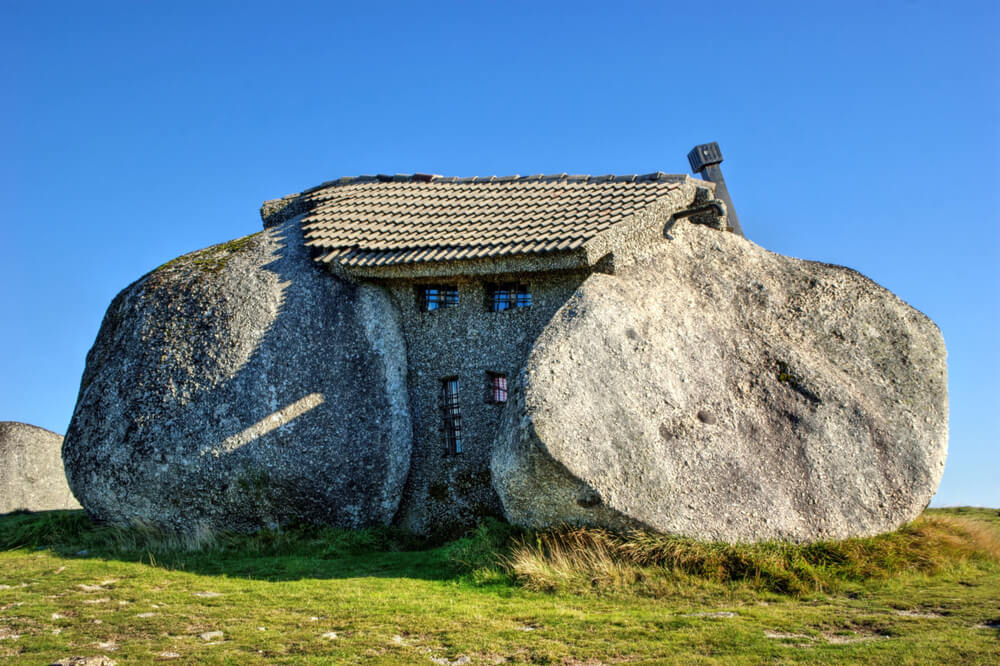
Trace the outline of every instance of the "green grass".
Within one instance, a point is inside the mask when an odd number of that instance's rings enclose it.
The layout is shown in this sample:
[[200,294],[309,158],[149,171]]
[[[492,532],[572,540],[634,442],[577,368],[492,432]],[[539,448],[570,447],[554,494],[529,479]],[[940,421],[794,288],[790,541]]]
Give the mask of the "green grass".
[[75,655],[107,655],[118,663],[164,661],[183,663],[446,663],[590,663],[987,663],[1000,661],[1000,520],[996,509],[933,510],[889,536],[801,546],[770,544],[729,546],[645,534],[615,535],[597,530],[564,529],[530,534],[490,521],[457,541],[435,546],[393,529],[345,530],[296,528],[253,535],[201,534],[177,537],[140,527],[127,530],[92,525],[82,512],[0,515],[0,661],[44,664]]

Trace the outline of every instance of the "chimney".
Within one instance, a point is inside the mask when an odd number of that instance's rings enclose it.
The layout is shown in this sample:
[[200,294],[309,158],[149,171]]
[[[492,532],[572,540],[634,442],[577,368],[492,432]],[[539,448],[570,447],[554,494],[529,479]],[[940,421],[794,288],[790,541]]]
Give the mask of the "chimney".
[[700,174],[703,179],[715,183],[715,191],[716,197],[722,200],[726,205],[728,212],[728,223],[735,234],[745,237],[734,208],[719,165],[723,160],[721,150],[716,142],[712,142],[694,147],[687,156],[693,173]]

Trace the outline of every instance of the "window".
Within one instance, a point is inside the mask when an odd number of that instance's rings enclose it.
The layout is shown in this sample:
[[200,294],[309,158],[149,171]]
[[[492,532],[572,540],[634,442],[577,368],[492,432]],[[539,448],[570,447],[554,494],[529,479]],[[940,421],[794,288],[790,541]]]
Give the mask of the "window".
[[514,308],[530,307],[532,303],[532,297],[526,285],[514,283],[488,284],[486,291],[487,299],[487,308],[493,312],[499,312]]
[[454,307],[458,305],[459,301],[458,286],[450,285],[425,285],[418,287],[418,294],[421,311],[427,312],[436,310],[442,308]]
[[502,404],[507,402],[508,396],[507,378],[505,374],[488,372],[487,379],[486,402],[496,404]]
[[441,402],[443,417],[443,427],[447,453],[452,454],[462,453],[462,442],[461,419],[459,405],[459,386],[457,377],[442,379],[442,391]]

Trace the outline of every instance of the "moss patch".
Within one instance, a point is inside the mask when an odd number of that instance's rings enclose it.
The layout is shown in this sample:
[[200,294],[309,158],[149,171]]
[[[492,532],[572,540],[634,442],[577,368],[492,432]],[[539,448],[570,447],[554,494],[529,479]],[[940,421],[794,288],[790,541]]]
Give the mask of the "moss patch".
[[186,265],[190,265],[204,272],[213,273],[222,270],[231,258],[236,254],[252,249],[255,245],[255,240],[262,232],[257,233],[216,245],[178,257],[158,267],[154,272]]
[[806,386],[803,380],[795,373],[794,373],[786,362],[778,360],[776,364],[777,366],[777,377],[778,381],[787,385],[812,403],[817,403],[821,402],[820,398]]

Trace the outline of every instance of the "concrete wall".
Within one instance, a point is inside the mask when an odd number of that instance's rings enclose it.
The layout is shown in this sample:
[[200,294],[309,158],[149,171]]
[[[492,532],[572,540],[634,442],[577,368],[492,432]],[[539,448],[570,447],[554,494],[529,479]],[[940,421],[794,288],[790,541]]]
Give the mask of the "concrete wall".
[[[558,309],[585,279],[588,272],[551,273],[444,278],[427,281],[401,280],[380,281],[391,293],[401,315],[407,348],[409,396],[413,425],[413,457],[396,524],[421,533],[454,534],[474,524],[479,517],[487,515],[503,516],[500,501],[492,487],[489,468],[493,440],[505,405],[486,403],[488,372],[505,373],[512,384],[535,340]],[[441,404],[441,379],[458,376],[464,451],[449,456],[444,434]],[[532,307],[490,313],[486,305],[486,285],[490,282],[516,282],[528,285],[532,295]],[[421,313],[417,287],[427,284],[457,284],[459,297],[459,306]]]

